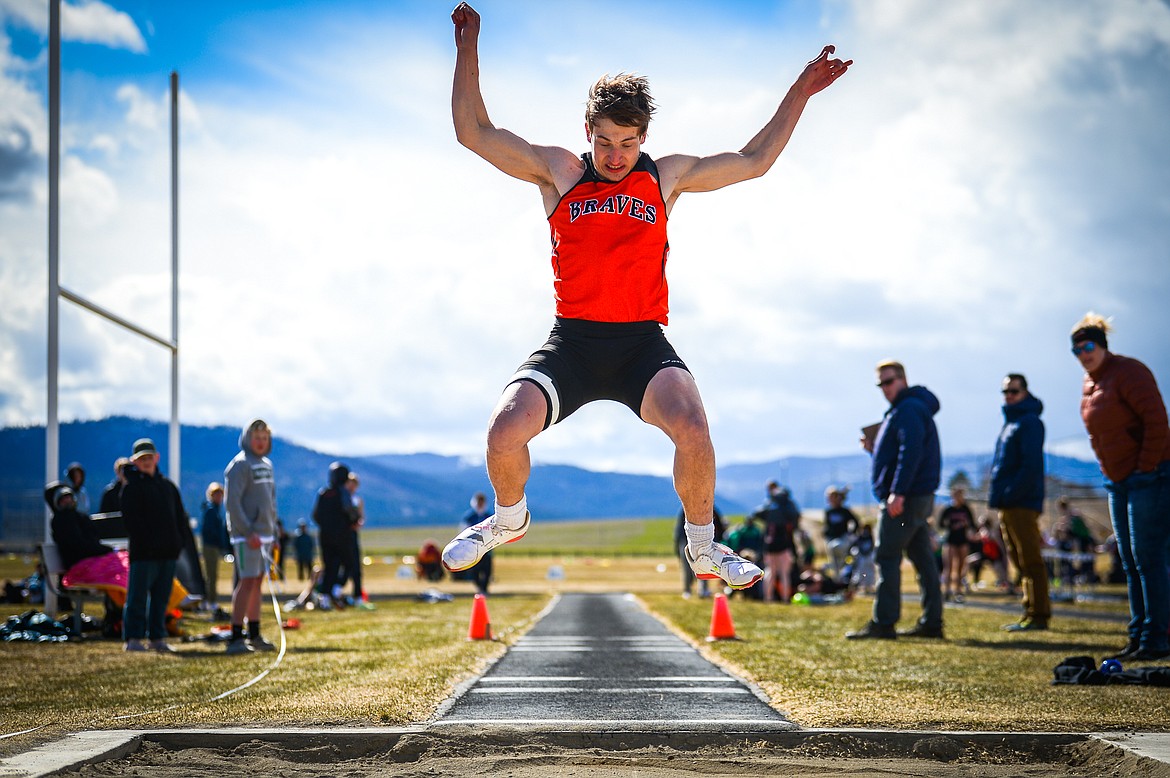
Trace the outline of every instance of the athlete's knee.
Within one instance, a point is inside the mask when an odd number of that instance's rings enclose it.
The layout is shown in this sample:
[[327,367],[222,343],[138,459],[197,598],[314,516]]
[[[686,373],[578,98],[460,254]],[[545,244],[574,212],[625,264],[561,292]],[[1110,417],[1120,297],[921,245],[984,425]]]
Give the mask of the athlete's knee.
[[701,407],[693,407],[679,410],[671,415],[666,421],[666,430],[678,448],[691,449],[708,449],[712,447],[709,425],[705,413]]
[[659,372],[647,388],[642,407],[642,416],[644,420],[664,430],[679,447],[710,447],[710,434],[707,417],[698,391],[690,374],[683,370],[669,369]]
[[531,438],[520,434],[514,425],[494,423],[488,428],[487,443],[487,454],[489,458],[510,454],[523,448]]
[[488,426],[487,443],[489,452],[503,452],[523,447],[544,428],[548,413],[547,404],[539,390],[520,382],[509,387],[494,412]]

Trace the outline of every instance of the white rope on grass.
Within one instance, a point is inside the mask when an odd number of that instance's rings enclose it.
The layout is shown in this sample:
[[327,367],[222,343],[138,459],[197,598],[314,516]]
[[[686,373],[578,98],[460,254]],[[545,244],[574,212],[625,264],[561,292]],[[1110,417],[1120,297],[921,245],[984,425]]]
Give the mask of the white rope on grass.
[[266,563],[264,577],[268,586],[275,620],[279,634],[280,647],[277,655],[272,663],[258,675],[243,684],[204,701],[189,702],[176,704],[152,711],[116,716],[112,720],[122,720],[146,716],[157,713],[166,712],[181,707],[217,701],[248,688],[262,680],[281,664],[286,653],[287,643],[278,600],[269,571],[273,562],[268,554],[264,553]]
[[270,595],[274,614],[278,628],[280,645],[278,653],[272,664],[251,680],[235,688],[214,697],[209,701],[218,701],[244,689],[248,688],[263,679],[280,665],[285,655],[287,646],[284,627],[281,618],[281,613],[276,594],[266,570],[265,577],[269,582]]
[[[174,710],[178,708],[217,701],[250,687],[263,679],[281,664],[286,653],[287,643],[276,592],[269,571],[272,564],[272,558],[265,552],[265,561],[269,563],[265,568],[265,580],[268,584],[275,620],[279,634],[280,646],[278,654],[269,666],[255,677],[243,684],[206,700],[178,703],[155,710],[137,713],[114,716],[110,720],[116,721],[137,718]],[[0,740],[34,732],[50,725],[44,724],[37,727],[0,735]]]
[[34,732],[47,726],[47,723],[39,726],[24,730],[0,735],[0,739],[4,739]]

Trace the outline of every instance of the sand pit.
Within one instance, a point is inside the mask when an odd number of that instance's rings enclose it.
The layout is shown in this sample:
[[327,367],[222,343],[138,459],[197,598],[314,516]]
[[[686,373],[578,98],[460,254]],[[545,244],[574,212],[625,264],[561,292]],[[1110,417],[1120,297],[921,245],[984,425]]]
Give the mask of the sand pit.
[[132,754],[87,765],[76,774],[87,776],[149,775],[164,778],[197,775],[279,775],[297,778],[323,776],[426,776],[535,778],[553,775],[575,778],[614,778],[720,775],[954,776],[1032,777],[1125,775],[1170,776],[1170,765],[1138,755],[1102,739],[1085,735],[835,731],[808,731],[730,734],[714,732],[522,732],[518,731],[370,732],[255,732],[237,731],[140,733]]

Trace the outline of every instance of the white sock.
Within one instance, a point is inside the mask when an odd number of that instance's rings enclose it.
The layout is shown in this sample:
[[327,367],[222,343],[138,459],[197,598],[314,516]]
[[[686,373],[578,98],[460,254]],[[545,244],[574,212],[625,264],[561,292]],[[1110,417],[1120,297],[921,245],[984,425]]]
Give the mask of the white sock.
[[497,519],[497,524],[505,529],[516,530],[522,528],[527,510],[525,494],[519,502],[511,506],[501,506],[497,501],[495,505],[495,515]]
[[708,552],[714,540],[714,523],[710,522],[704,525],[698,525],[686,520],[684,524],[685,534],[687,538],[692,557],[697,558],[702,554]]

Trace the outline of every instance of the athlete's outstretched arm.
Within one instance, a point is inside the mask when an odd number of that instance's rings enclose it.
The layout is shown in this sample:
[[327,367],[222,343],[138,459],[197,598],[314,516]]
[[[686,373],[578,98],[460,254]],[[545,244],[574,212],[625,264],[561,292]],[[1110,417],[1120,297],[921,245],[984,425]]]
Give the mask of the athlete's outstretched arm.
[[836,49],[830,45],[824,47],[819,56],[809,62],[788,91],[771,120],[737,153],[726,153],[705,157],[697,157],[680,155],[667,157],[658,161],[664,190],[668,200],[683,192],[711,191],[738,182],[761,176],[770,169],[787,143],[810,97],[826,88],[847,71],[852,62],[828,58]]
[[480,28],[480,15],[464,1],[452,11],[457,54],[452,93],[452,115],[457,138],[460,143],[509,175],[544,187],[552,185],[553,178],[549,165],[550,149],[534,146],[510,131],[495,127],[490,120],[482,95],[479,78],[478,39]]

